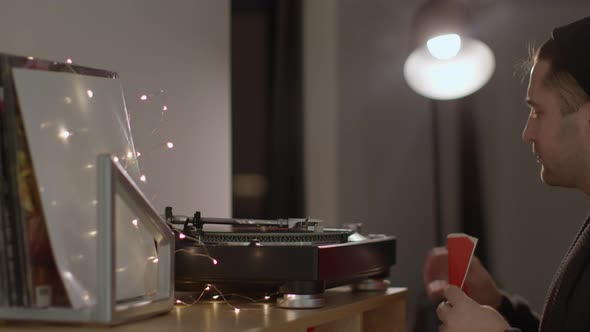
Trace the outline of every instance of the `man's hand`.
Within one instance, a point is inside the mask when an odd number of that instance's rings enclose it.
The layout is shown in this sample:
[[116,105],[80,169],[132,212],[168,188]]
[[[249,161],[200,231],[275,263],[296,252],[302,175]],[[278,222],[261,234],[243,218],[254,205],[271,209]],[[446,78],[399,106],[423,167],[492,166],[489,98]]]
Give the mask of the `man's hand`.
[[439,305],[437,309],[437,314],[442,323],[439,327],[439,332],[471,332],[475,331],[482,332],[503,332],[511,327],[498,312],[489,306],[484,306],[480,305],[470,298],[457,287],[451,285],[444,289],[444,297],[448,300]]
[[[502,296],[494,281],[487,270],[483,266],[477,257],[473,257],[469,270],[466,277],[465,284],[469,296],[481,305],[487,305],[498,310],[502,300]],[[425,287],[427,295],[431,298],[437,300],[442,299],[443,295],[443,291],[448,285],[448,253],[446,247],[435,247],[429,253],[424,264],[423,273]]]

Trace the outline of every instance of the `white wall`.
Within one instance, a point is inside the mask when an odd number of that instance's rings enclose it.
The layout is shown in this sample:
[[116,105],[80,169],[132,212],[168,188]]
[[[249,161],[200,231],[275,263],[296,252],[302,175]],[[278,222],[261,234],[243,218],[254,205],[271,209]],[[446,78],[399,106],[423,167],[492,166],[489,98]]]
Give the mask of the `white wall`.
[[[330,8],[310,0],[305,5],[316,10],[333,10],[327,23],[331,26],[335,14],[336,26],[331,34],[315,36],[326,40],[304,43],[309,47],[322,47],[322,51],[306,51],[306,83],[320,75],[312,68],[328,70],[323,85],[314,85],[313,93],[306,95],[306,117],[315,121],[334,121],[307,125],[306,136],[313,138],[306,146],[308,190],[307,201],[333,201],[331,205],[309,204],[307,214],[313,216],[337,216],[333,224],[363,220],[369,232],[382,232],[398,236],[398,262],[392,273],[393,284],[410,287],[410,298],[415,300],[422,288],[421,268],[427,249],[434,244],[432,177],[432,152],[429,103],[406,86],[402,73],[403,63],[408,53],[411,18],[422,1],[340,0]],[[514,74],[515,64],[527,56],[527,43],[532,40],[543,41],[548,37],[552,27],[569,22],[588,12],[587,1],[579,0],[562,3],[526,0],[522,1],[483,1],[488,5],[477,19],[475,29],[496,53],[497,69],[490,83],[471,98],[470,103],[474,107],[481,159],[484,206],[490,239],[491,256],[496,278],[501,285],[528,298],[537,310],[541,310],[547,286],[562,256],[589,208],[587,198],[575,191],[545,187],[539,180],[537,165],[527,145],[519,138],[527,115],[523,103],[526,87]],[[442,151],[443,214],[446,232],[457,230],[459,196],[456,140],[459,108],[446,102],[439,114]],[[329,105],[328,116],[316,114],[323,111],[321,104]],[[323,58],[314,65],[318,56],[332,56],[332,61]],[[335,173],[337,178],[332,186],[328,181]],[[330,162],[320,166],[327,157]]]
[[[158,210],[163,212],[164,205],[173,205],[176,213],[191,214],[198,209],[211,216],[229,216],[231,212],[230,177],[230,80],[229,73],[230,9],[228,0],[128,0],[84,1],[74,0],[44,1],[30,0],[1,0],[0,5],[0,52],[64,61],[68,58],[81,65],[111,70],[118,72],[125,92],[136,148],[143,155],[138,159],[148,181],[143,188]],[[166,92],[147,102],[141,102],[138,96],[157,92],[161,90]],[[165,96],[168,112],[161,123],[162,96]],[[176,145],[172,150],[165,149],[161,143],[171,141]],[[157,127],[157,133],[150,134]]]

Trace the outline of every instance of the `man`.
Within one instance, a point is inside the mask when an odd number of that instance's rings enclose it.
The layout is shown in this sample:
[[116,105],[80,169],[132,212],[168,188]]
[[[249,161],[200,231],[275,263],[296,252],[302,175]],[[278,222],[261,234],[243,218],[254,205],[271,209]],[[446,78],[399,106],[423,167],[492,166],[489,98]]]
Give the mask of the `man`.
[[[540,174],[542,181],[548,185],[575,188],[590,196],[590,16],[554,30],[550,39],[538,50],[533,60],[526,100],[531,109],[523,134],[523,140],[532,145],[532,149],[541,167]],[[583,225],[563,260],[550,287],[542,317],[533,313],[525,302],[517,298],[512,298],[498,289],[491,276],[475,257],[472,263],[466,280],[469,296],[456,287],[447,285],[447,251],[443,248],[434,248],[428,256],[424,268],[424,277],[427,293],[432,297],[443,297],[447,299],[437,307],[437,314],[441,322],[440,331],[449,332],[477,331],[482,332],[521,331],[526,332],[539,330],[543,332],[590,331],[590,216]]]

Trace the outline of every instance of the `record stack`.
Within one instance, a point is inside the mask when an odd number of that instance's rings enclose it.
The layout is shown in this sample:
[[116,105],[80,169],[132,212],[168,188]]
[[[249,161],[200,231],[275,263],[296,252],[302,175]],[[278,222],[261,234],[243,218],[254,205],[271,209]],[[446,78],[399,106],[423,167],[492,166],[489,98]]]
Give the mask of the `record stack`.
[[35,176],[28,147],[22,119],[7,58],[4,57],[2,63],[2,78],[0,82],[0,214],[0,306],[35,307],[58,306],[68,306],[69,302],[65,291],[64,285],[58,273],[51,248]]

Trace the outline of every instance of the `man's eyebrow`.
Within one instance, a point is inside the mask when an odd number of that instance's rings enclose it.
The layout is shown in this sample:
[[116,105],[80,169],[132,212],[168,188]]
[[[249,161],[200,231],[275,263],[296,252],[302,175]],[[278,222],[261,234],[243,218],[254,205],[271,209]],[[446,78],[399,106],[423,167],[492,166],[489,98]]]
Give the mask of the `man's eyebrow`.
[[536,107],[538,108],[540,105],[536,102],[529,98],[526,98],[525,100],[525,104],[529,106]]

